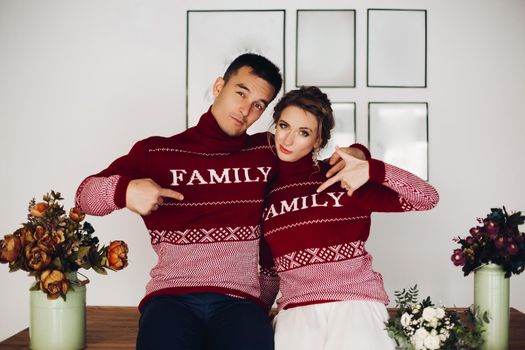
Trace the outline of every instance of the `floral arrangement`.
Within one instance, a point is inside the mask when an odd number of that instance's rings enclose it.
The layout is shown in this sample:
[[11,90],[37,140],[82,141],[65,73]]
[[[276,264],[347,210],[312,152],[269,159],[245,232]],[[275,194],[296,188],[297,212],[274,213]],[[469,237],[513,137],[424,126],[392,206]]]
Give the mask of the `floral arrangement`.
[[491,262],[502,266],[506,279],[513,274],[519,274],[525,270],[525,234],[519,231],[518,226],[525,222],[525,216],[521,215],[521,212],[516,212],[509,215],[504,206],[502,209],[494,207],[485,219],[477,218],[479,225],[474,227],[469,230],[470,235],[465,238],[455,237],[454,241],[460,244],[462,248],[454,249],[451,259],[456,266],[461,266],[465,276],[483,264]]
[[411,350],[457,349],[470,350],[479,349],[483,342],[481,336],[483,323],[489,321],[486,313],[481,317],[475,316],[471,310],[466,310],[467,323],[473,326],[469,327],[462,322],[457,312],[440,306],[435,306],[429,296],[421,302],[417,302],[418,294],[417,285],[407,290],[395,291],[397,312],[395,317],[386,322],[386,329],[390,337],[396,341],[398,349]]
[[62,198],[60,193],[52,191],[43,196],[43,202],[36,203],[35,198],[29,202],[27,221],[12,234],[5,235],[4,239],[0,240],[0,263],[9,263],[10,273],[20,269],[35,277],[36,282],[30,290],[41,290],[46,293],[48,299],[57,299],[60,295],[65,301],[68,290],[72,289],[75,282],[68,278],[67,273],[77,272],[81,268],[87,269],[92,268],[100,274],[107,274],[106,269],[121,270],[127,266],[127,258],[128,248],[125,242],[121,241],[110,242],[109,246],[99,247],[99,239],[93,235],[95,229],[87,222],[82,222],[86,216],[77,208],[71,208],[67,216],[63,206],[59,202]]

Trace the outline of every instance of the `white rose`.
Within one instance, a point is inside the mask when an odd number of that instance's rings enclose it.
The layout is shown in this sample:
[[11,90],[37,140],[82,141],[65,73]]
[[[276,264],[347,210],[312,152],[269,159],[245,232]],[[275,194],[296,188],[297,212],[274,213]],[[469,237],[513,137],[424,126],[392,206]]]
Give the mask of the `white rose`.
[[441,319],[445,317],[445,310],[442,308],[436,308],[436,317],[439,319]]
[[437,318],[433,318],[429,323],[432,328],[437,328],[438,323],[438,319]]
[[414,337],[417,339],[419,339],[424,340],[427,336],[428,338],[429,334],[427,330],[423,328],[420,328],[415,332]]
[[424,346],[430,350],[435,350],[440,348],[440,340],[439,336],[435,335],[430,335],[424,339]]
[[403,327],[408,327],[410,325],[412,316],[405,312],[401,317],[400,321]]
[[426,307],[423,311],[422,317],[428,322],[429,322],[434,318],[436,317],[436,310],[432,307]]
[[424,348],[423,341],[424,343],[424,339],[417,338],[415,335],[410,338],[410,339],[413,346],[415,350],[421,350]]
[[448,338],[448,334],[444,333],[440,333],[442,334],[439,334],[439,339],[443,342],[445,342]]

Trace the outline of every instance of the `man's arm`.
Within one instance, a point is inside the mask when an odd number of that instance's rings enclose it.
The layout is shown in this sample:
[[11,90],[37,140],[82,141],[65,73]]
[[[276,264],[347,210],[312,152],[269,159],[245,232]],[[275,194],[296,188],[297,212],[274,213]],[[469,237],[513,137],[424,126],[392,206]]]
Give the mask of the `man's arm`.
[[119,205],[115,199],[117,190],[116,188],[122,177],[118,175],[106,176],[108,177],[98,176],[91,176],[82,181],[76,192],[75,201],[75,206],[88,215],[103,216],[109,214],[115,210],[120,209],[126,205]]
[[157,210],[159,206],[163,203],[163,198],[171,198],[179,201],[184,199],[183,195],[180,193],[171,189],[161,187],[151,179],[146,178],[144,179],[136,179],[129,182],[126,193],[126,207],[130,210],[140,215],[148,215],[153,211]]
[[152,180],[144,176],[145,160],[146,155],[145,148],[142,142],[137,142],[128,154],[116,160],[106,169],[95,175],[86,178],[77,189],[75,201],[78,208],[90,215],[100,216],[109,214],[115,210],[125,207],[141,215],[147,215],[158,208],[163,203],[163,196],[179,200],[183,199],[183,195],[170,189],[162,188]]

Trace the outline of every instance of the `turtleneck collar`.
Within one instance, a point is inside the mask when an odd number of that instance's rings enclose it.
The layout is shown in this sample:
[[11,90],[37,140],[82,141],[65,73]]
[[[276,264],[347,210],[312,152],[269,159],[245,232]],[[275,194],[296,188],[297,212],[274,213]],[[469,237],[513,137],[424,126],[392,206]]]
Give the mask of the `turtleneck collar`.
[[198,123],[195,127],[194,130],[199,133],[202,139],[197,141],[201,142],[209,151],[218,152],[232,152],[239,151],[245,144],[247,140],[247,134],[245,133],[237,137],[233,137],[226,134],[220,127],[211,111],[211,105],[207,112],[202,115]]
[[308,175],[319,171],[319,168],[314,166],[312,158],[312,153],[309,153],[302,158],[294,162],[288,162],[279,160],[279,176],[290,177],[294,177],[302,175]]

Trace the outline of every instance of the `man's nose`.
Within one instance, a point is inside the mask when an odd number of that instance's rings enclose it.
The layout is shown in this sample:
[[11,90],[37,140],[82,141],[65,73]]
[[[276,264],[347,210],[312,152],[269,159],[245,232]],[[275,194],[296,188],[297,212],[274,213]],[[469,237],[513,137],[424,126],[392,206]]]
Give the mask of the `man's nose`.
[[247,101],[243,101],[240,106],[239,110],[243,117],[245,118],[249,115],[250,111],[252,105],[251,102]]

